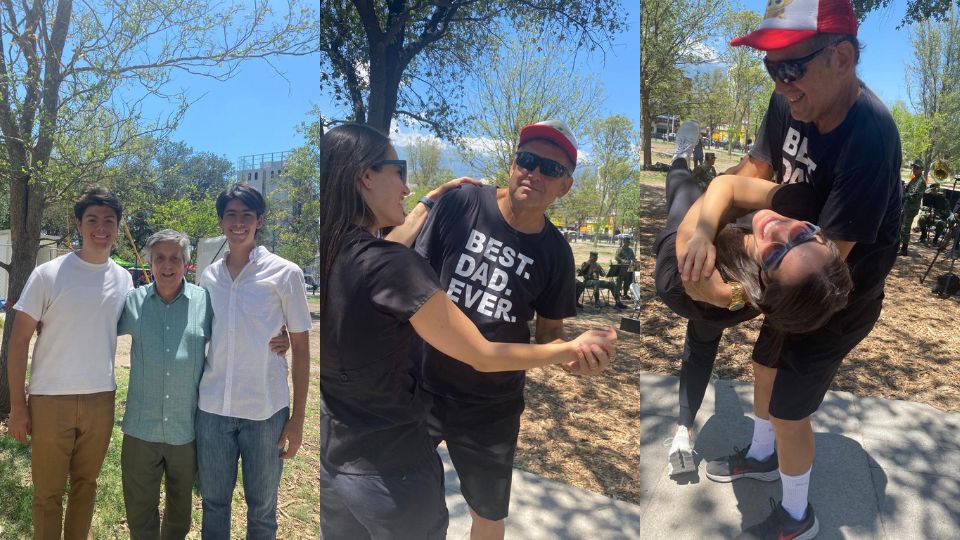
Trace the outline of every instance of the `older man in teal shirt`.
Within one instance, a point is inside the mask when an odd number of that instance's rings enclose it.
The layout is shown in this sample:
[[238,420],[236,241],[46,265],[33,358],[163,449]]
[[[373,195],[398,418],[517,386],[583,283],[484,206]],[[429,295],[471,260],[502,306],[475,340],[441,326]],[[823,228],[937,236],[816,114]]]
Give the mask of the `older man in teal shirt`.
[[[190,243],[187,235],[168,229],[156,233],[149,238],[144,249],[144,256],[149,262],[155,282],[129,292],[118,326],[118,335],[132,335],[130,380],[122,430],[124,434],[121,458],[123,493],[131,539],[184,539],[191,527],[192,490],[197,474],[194,419],[197,411],[199,383],[206,358],[206,348],[211,332],[213,313],[208,291],[185,281],[186,264],[190,259]],[[290,347],[289,340],[284,332],[268,342],[272,351],[283,356]],[[164,477],[166,490],[165,509],[162,524],[159,515],[160,484]]]
[[[189,237],[169,229],[150,236],[144,250],[154,277],[155,282],[129,292],[118,326],[118,334],[132,335],[130,382],[122,428],[124,434],[121,461],[123,492],[131,539],[184,539],[191,527],[192,491],[196,476],[196,461],[194,421],[197,407],[199,381],[202,373],[213,314],[208,294],[203,288],[187,283],[184,277],[190,254]],[[166,476],[166,501],[162,525],[159,516],[160,481]]]

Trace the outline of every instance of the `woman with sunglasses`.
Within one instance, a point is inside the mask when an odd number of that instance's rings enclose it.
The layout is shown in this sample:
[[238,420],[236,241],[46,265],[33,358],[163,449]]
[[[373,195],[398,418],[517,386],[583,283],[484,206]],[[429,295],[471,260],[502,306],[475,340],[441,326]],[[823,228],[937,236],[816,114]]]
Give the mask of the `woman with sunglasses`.
[[426,427],[426,408],[412,375],[408,349],[415,332],[433,347],[482,371],[520,370],[555,364],[592,369],[608,361],[613,352],[614,333],[590,331],[569,342],[537,345],[488,342],[446,295],[426,260],[403,245],[378,238],[380,230],[405,223],[403,200],[409,193],[404,176],[404,165],[386,136],[367,126],[347,124],[328,131],[320,140],[320,228],[321,242],[319,272],[321,299],[321,528],[324,539],[387,538],[445,538],[447,523],[442,466]]
[[807,221],[792,219],[770,210],[781,186],[765,180],[727,175],[717,176],[703,196],[683,159],[676,159],[668,173],[666,191],[668,210],[667,225],[657,238],[655,248],[657,254],[656,281],[658,296],[677,314],[688,319],[680,376],[678,428],[668,454],[668,471],[671,476],[696,471],[692,453],[692,426],[708,385],[723,330],[763,313],[767,324],[782,332],[797,334],[815,330],[845,306],[852,284],[849,271],[833,243],[820,235],[818,227]]

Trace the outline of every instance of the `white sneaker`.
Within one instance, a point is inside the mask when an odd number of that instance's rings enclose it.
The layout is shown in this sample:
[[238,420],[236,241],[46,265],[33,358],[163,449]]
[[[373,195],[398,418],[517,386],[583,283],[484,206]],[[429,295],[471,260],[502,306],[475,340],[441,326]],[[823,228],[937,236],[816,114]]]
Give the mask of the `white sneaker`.
[[680,426],[676,434],[673,439],[668,455],[668,475],[673,476],[693,472],[697,469],[693,457],[692,444],[690,434],[686,427]]
[[692,154],[697,144],[700,134],[699,125],[697,121],[689,120],[681,124],[676,135],[676,144],[673,159],[682,158],[687,159],[688,163],[692,161]]

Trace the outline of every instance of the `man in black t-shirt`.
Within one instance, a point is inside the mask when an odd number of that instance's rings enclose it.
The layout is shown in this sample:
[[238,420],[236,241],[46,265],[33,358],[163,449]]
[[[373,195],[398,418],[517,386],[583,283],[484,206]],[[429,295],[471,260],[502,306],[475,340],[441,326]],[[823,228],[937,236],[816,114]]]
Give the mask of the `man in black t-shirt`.
[[[528,322],[535,319],[535,341],[540,344],[564,339],[563,318],[576,316],[574,262],[570,247],[544,213],[551,203],[569,191],[577,158],[576,139],[562,122],[549,121],[525,126],[519,136],[519,146],[510,167],[508,188],[465,185],[446,194],[431,211],[414,248],[430,262],[447,294],[490,341],[524,343],[531,341]],[[508,512],[512,466],[524,401],[524,372],[481,373],[423,343],[415,361],[420,387],[434,399],[428,423],[436,443],[445,440],[473,519],[472,534],[484,538],[504,537],[504,521]]]
[[854,284],[848,307],[834,315],[823,328],[801,336],[779,335],[763,324],[753,353],[755,382],[754,406],[756,417],[751,445],[729,457],[708,463],[707,477],[719,481],[730,481],[746,477],[769,481],[782,480],[784,498],[765,521],[746,530],[745,538],[814,538],[820,526],[807,499],[815,442],[809,418],[819,407],[844,357],[869,333],[880,314],[885,279],[895,261],[899,239],[898,228],[902,204],[900,182],[901,146],[898,131],[886,106],[857,78],[856,67],[860,53],[855,15],[848,0],[794,0],[788,3],[770,3],[759,29],[730,43],[767,51],[765,65],[776,86],[757,139],[747,159],[729,173],[769,179],[786,185],[774,196],[773,209],[782,214],[815,222],[837,247],[849,265]]

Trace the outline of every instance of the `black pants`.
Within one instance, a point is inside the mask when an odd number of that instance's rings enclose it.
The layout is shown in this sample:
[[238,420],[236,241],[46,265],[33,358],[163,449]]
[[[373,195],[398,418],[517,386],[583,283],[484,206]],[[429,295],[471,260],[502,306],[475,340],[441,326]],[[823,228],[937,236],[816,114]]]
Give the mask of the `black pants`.
[[320,478],[321,490],[320,507],[321,531],[325,540],[383,540],[404,539],[443,540],[446,536],[448,517],[445,499],[443,466],[438,455],[435,454],[416,467],[399,474],[369,475],[343,474],[321,462]]
[[679,276],[676,255],[676,231],[690,208],[702,193],[683,158],[674,161],[667,176],[666,193],[668,213],[667,224],[655,243],[656,257],[655,279],[658,295],[670,309],[679,315],[688,319],[683,351],[680,377],[678,425],[691,427],[702,402],[709,382],[723,330],[756,316],[758,312],[748,307],[734,312],[692,300],[683,290],[683,286]]

